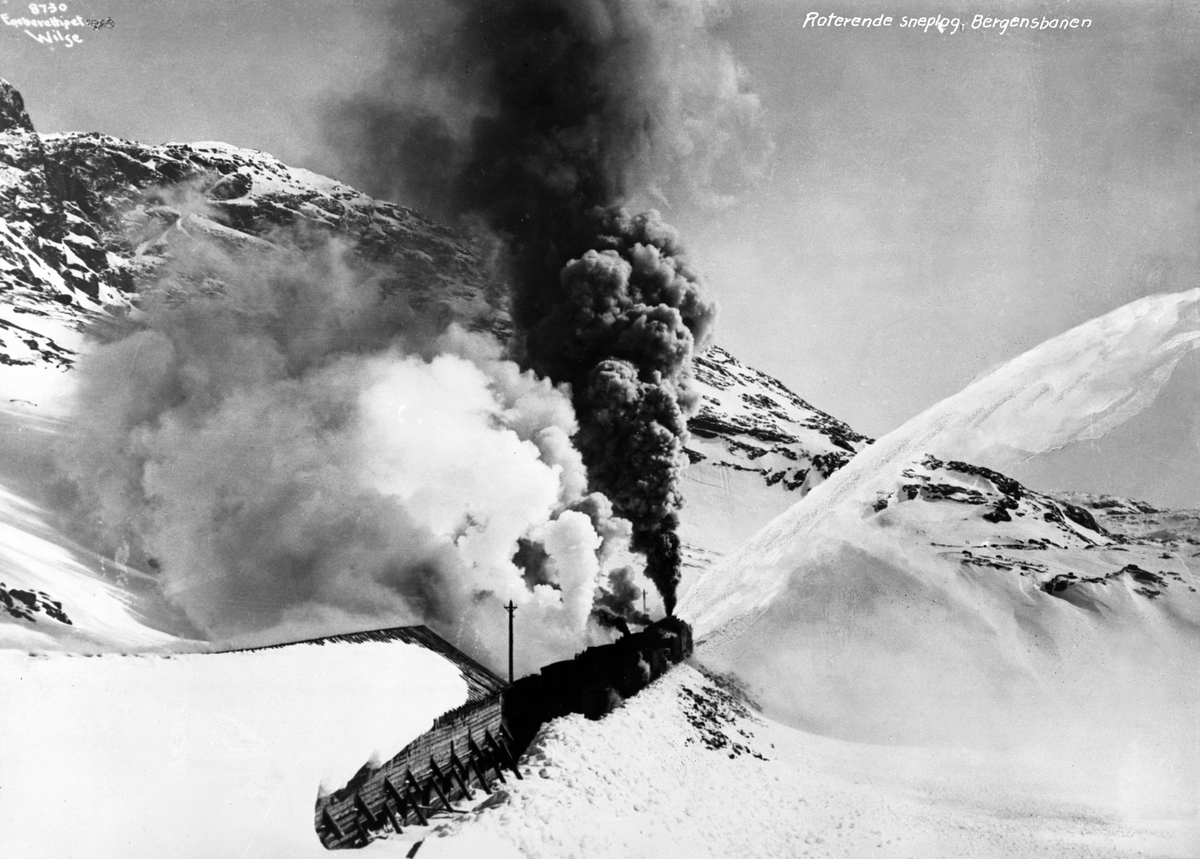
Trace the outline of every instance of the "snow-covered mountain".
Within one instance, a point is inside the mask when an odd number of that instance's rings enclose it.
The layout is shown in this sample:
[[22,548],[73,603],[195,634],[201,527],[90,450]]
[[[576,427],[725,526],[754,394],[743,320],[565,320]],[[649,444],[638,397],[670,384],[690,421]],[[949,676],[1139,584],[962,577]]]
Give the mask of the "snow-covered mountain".
[[37,134],[33,129],[18,91],[0,82],[0,285],[4,298],[0,329],[0,364],[70,366],[76,342],[69,332],[99,311],[127,309],[136,283],[154,274],[172,248],[196,236],[234,245],[270,243],[281,228],[300,223],[346,240],[365,260],[386,260],[390,271],[425,301],[421,308],[440,320],[451,318],[502,332],[506,323],[496,288],[485,281],[477,259],[478,247],[470,240],[405,207],[372,199],[343,184],[303,169],[286,166],[268,154],[215,142],[142,144],[93,133]]
[[718,345],[695,358],[696,386],[700,395],[699,411],[689,421],[691,436],[687,448],[690,464],[683,474],[686,503],[681,534],[685,547],[685,563],[691,574],[706,568],[848,462],[869,441],[842,422],[813,407],[769,375],[743,365]]
[[[769,710],[796,725],[877,742],[976,742],[1024,745],[1054,736],[1064,750],[1084,743],[1102,757],[1131,754],[1130,743],[1151,729],[1160,747],[1192,747],[1200,688],[1191,669],[1200,651],[1200,596],[1194,576],[1194,513],[1162,514],[1141,503],[1034,492],[994,468],[962,461],[978,457],[994,465],[1100,435],[1146,406],[1200,334],[1200,290],[1143,298],[1072,329],[998,368],[860,451],[847,464],[693,581],[678,610],[695,625],[701,655],[709,666],[737,672]],[[1183,767],[1191,781],[1199,777],[1193,760]]]
[[[33,379],[71,367],[84,325],[106,315],[134,312],[135,286],[148,280],[171,253],[184,253],[197,237],[231,245],[296,242],[296,224],[339,237],[362,259],[380,263],[412,288],[423,312],[505,336],[509,328],[502,287],[488,281],[479,242],[433,222],[411,209],[367,197],[343,183],[283,164],[268,154],[219,143],[141,144],[92,133],[38,134],[15,88],[0,84],[0,360],[9,370],[8,397],[17,401]],[[1118,588],[1146,601],[1194,593],[1187,566],[1200,532],[1200,517],[1190,512],[1154,511],[1141,502],[1037,493],[990,469],[927,457],[911,464],[900,481],[877,497],[869,514],[880,529],[906,529],[914,540],[963,568],[1026,579],[1050,597],[1104,602]],[[693,579],[849,462],[870,440],[717,346],[694,362],[700,409],[691,419],[684,484],[685,592]],[[27,629],[68,631],[63,620],[88,613],[63,602],[50,583],[10,559],[5,587],[4,619]],[[154,575],[108,559],[89,566],[112,587]],[[7,409],[17,423],[38,409],[12,401]]]
[[[1160,511],[1142,501],[1067,492],[1038,492],[993,469],[927,455],[910,463],[888,488],[878,491],[864,517],[883,532],[903,531],[909,544],[932,548],[938,557],[963,569],[1024,579],[1050,596],[1111,606],[1118,592],[1149,600],[1163,598],[1200,605],[1190,567],[1192,557],[1200,557],[1200,511]],[[871,441],[805,402],[772,377],[744,366],[717,346],[695,360],[703,404],[691,422],[690,465],[684,476],[688,503],[683,531],[693,571],[707,568],[840,469]]]
[[[1178,714],[1194,713],[1190,687],[1174,682],[1194,665],[1200,601],[1190,567],[1200,552],[1200,512],[1157,510],[1142,501],[1034,490],[959,453],[870,440],[717,346],[694,360],[700,410],[691,418],[682,530],[686,565],[680,612],[697,621],[703,662],[731,672],[783,722],[816,729],[807,735],[756,717],[748,704],[687,668],[598,728],[579,719],[556,723],[536,744],[526,778],[422,850],[432,855],[502,855],[498,843],[516,844],[528,855],[664,855],[683,842],[697,854],[800,855],[1129,855],[1150,842],[1171,855],[1196,834],[1169,823],[1151,832],[1127,823],[1130,803],[1115,787],[1100,817],[1072,787],[987,782],[1008,760],[949,754],[933,762],[920,751],[837,743],[817,733],[908,743],[932,735],[978,738],[972,727],[1012,740],[1016,728],[1066,755],[1081,779],[1102,780],[1118,758],[1144,812],[1172,821],[1194,819],[1195,773],[1168,757],[1189,735]],[[39,719],[58,723],[47,736],[69,752],[91,722],[71,684],[104,707],[125,694],[139,719],[104,722],[117,743],[127,723],[148,738],[133,761],[216,744],[223,752],[188,770],[190,792],[203,795],[204,765],[244,781],[247,760],[263,785],[287,785],[287,799],[263,831],[291,851],[302,836],[283,828],[316,787],[279,773],[312,739],[297,722],[275,750],[262,745],[278,708],[251,712],[263,731],[252,736],[229,720],[252,695],[198,657],[81,660],[42,656],[33,671],[22,651],[173,651],[203,649],[158,592],[156,571],[146,558],[99,554],[56,512],[41,453],[63,428],[56,397],[69,386],[84,326],[137,311],[136,287],[201,240],[234,247],[265,244],[302,253],[305,230],[338,237],[364,262],[404,281],[425,314],[507,336],[504,289],[485,275],[486,246],[403,207],[372,199],[341,183],[223,143],[141,144],[97,134],[37,134],[15,89],[0,83],[0,423],[6,454],[0,461],[0,639],[6,683],[55,683],[14,713],[32,736]],[[306,682],[302,711],[323,718],[324,677],[294,658],[281,678]],[[199,688],[214,710],[191,719],[152,720],[160,686],[184,712]],[[627,814],[632,802],[640,816],[615,839],[604,814]],[[12,757],[26,770],[69,759],[23,752]],[[1129,851],[1092,849],[1101,838],[1132,838]],[[430,699],[406,710],[419,722],[442,705]],[[22,793],[21,814],[34,814],[43,796]],[[236,843],[250,824],[242,814],[225,833]],[[547,823],[564,815],[587,822],[570,830]],[[1020,696],[1061,686],[1070,696]],[[176,742],[178,730],[194,730],[196,742]],[[94,788],[95,780],[81,776],[78,795]],[[978,837],[960,825],[966,807]],[[89,831],[84,817],[64,837]],[[331,653],[329,677],[343,672]],[[1078,718],[1090,709],[1108,721]],[[78,771],[100,773],[102,760]]]

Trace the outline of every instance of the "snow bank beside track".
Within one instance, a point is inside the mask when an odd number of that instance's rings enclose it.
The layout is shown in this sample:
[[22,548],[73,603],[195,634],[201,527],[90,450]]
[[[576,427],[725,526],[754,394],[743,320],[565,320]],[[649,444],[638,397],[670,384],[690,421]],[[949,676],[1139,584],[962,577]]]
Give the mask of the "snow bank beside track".
[[485,856],[570,857],[825,857],[1050,857],[1102,859],[1146,854],[1185,856],[1198,845],[1196,825],[1127,821],[1112,806],[1063,790],[1061,784],[1024,775],[1009,762],[980,753],[868,745],[817,737],[767,720],[691,667],[681,666],[597,723],[575,715],[549,723],[524,760],[525,781],[512,783],[468,817],[437,832],[418,851],[420,859]]
[[[340,786],[371,756],[387,759],[425,729],[437,715],[467,700],[467,684],[453,663],[417,645],[394,643],[309,644],[237,653],[146,656],[39,654],[0,650],[0,821],[0,854],[25,859],[68,857],[182,859],[297,859],[329,856],[316,835],[313,810],[319,786]],[[394,843],[371,849],[374,855],[405,855],[411,844]]]

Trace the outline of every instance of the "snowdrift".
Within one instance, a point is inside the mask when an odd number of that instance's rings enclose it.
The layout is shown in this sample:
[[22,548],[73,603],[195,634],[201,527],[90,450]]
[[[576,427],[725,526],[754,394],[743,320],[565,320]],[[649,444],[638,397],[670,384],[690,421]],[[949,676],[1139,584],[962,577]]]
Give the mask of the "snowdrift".
[[416,855],[421,859],[522,856],[537,859],[629,857],[887,857],[891,859],[1042,857],[1049,859],[1120,859],[1137,856],[1193,856],[1200,843],[1194,796],[1172,805],[1155,805],[1150,796],[1122,795],[1119,785],[1097,779],[1082,790],[1033,758],[1017,760],[978,751],[888,747],[841,741],[799,731],[760,716],[738,693],[683,665],[597,723],[575,715],[549,724],[526,758],[526,779],[511,782],[498,797],[429,836]]
[[825,733],[887,743],[963,742],[1005,747],[1044,746],[1063,762],[1141,760],[1127,776],[1138,787],[1185,796],[1197,793],[1200,692],[1191,667],[1200,653],[1200,600],[1189,567],[1195,547],[1185,541],[1173,552],[1109,532],[1078,507],[1026,489],[991,469],[928,456],[951,456],[1000,467],[1016,458],[1102,434],[1150,403],[1179,359],[1200,341],[1200,291],[1146,298],[1068,332],[1000,368],[868,447],[689,588],[678,611],[696,626],[700,657],[713,667],[737,672],[778,718]]
[[63,375],[53,370],[11,367],[9,376],[0,375],[0,391],[8,380],[31,389],[29,396],[41,395],[41,405],[14,399],[0,406],[0,441],[6,453],[0,465],[0,647],[81,652],[128,652],[206,649],[206,644],[163,631],[172,613],[157,592],[157,582],[143,571],[89,549],[70,537],[45,502],[53,493],[52,471],[46,463],[62,426],[54,411],[54,398],[46,390],[65,386]]
[[[0,711],[0,815],[5,856],[56,859],[67,856],[322,858],[329,855],[318,839],[312,817],[318,789],[340,787],[367,759],[386,760],[427,728],[437,715],[466,701],[467,685],[456,665],[413,643],[301,644],[262,651],[164,656],[34,654],[0,650],[0,681],[6,700]],[[404,855],[412,845],[395,843],[374,848],[385,855]]]

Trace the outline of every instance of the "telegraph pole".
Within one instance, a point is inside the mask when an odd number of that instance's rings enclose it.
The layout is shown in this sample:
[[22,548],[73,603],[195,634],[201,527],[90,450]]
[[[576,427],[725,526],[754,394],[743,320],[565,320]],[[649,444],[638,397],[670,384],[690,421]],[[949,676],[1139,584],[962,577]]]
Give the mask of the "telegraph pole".
[[509,604],[503,608],[509,613],[508,660],[508,676],[510,685],[514,680],[513,660],[513,640],[514,642],[513,627],[514,613],[517,608],[511,599]]
[[643,605],[643,614],[646,615],[648,614],[646,606],[646,597],[647,593],[646,589],[642,589]]

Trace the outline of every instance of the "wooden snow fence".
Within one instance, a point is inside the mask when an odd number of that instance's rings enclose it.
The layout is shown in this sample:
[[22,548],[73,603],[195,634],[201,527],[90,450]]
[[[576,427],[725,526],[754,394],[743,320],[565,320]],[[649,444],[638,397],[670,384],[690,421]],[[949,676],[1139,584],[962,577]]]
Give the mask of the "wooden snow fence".
[[496,782],[506,782],[509,777],[521,778],[508,735],[501,723],[499,701],[469,704],[446,713],[428,731],[378,769],[364,768],[345,788],[319,799],[316,808],[316,828],[326,848],[360,847],[385,831],[400,833],[406,825],[425,825],[434,813],[456,812],[454,803],[469,796],[478,788],[490,793]]
[[431,728],[378,768],[364,766],[344,788],[317,799],[314,822],[323,844],[329,849],[359,847],[386,831],[401,832],[406,825],[425,825],[432,814],[456,811],[452,805],[478,788],[489,792],[496,782],[518,773],[510,737],[503,726],[503,695],[509,684],[423,626],[379,630],[316,640],[310,643],[337,641],[398,641],[417,644],[439,653],[460,668],[468,686],[468,701],[436,718]]
[[432,728],[379,768],[364,767],[344,788],[317,800],[315,826],[326,848],[358,847],[387,832],[402,832],[405,826],[426,824],[433,813],[455,812],[453,804],[479,788],[489,792],[510,776],[522,778],[516,762],[544,722],[575,712],[597,719],[657,679],[672,666],[692,656],[692,630],[686,622],[670,616],[610,644],[587,649],[573,659],[547,665],[539,673],[522,678],[511,686],[424,627],[409,627],[341,637],[337,640],[403,640],[429,647],[457,663],[469,683],[468,702],[436,718]]

